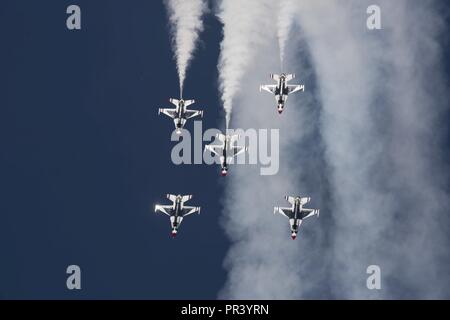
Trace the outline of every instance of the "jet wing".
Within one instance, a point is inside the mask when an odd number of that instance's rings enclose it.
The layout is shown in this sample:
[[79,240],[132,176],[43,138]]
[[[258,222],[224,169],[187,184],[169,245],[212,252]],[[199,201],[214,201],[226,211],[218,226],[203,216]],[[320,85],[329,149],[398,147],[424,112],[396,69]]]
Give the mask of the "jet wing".
[[235,143],[240,139],[241,135],[237,134],[233,134],[235,135],[231,135],[230,138],[229,142],[231,146],[235,144],[233,143]]
[[293,210],[291,208],[275,207],[274,208],[274,214],[278,214],[277,213],[281,214],[287,218],[290,219],[292,219],[294,216]]
[[260,91],[261,93],[263,89],[264,90],[272,94],[275,94],[277,86],[275,85],[261,85],[260,87]]
[[185,117],[186,119],[190,119],[197,116],[203,117],[203,111],[195,110],[186,110],[185,113]]
[[[245,151],[249,150],[248,149],[247,147],[238,146],[234,146],[230,148],[230,154],[227,153],[227,157],[226,162],[230,164],[233,163],[235,157],[237,157],[237,156]],[[222,156],[221,158],[223,158]]]
[[223,146],[221,145],[206,145],[205,148],[205,150],[207,150],[213,153],[218,156],[220,156],[222,149],[223,151]]
[[173,212],[173,208],[172,206],[162,205],[156,205],[155,208],[155,212],[159,212],[158,211],[163,213],[170,217],[171,216]]
[[200,207],[183,206],[182,213],[181,213],[183,217],[185,217],[193,213],[198,212],[199,215],[200,213]]
[[319,216],[319,210],[313,209],[302,209],[301,212],[302,219],[305,219],[311,217],[315,215]]
[[170,117],[171,118],[176,118],[177,116],[176,109],[168,109],[160,108],[158,112],[158,114],[162,113]]
[[234,146],[231,148],[232,152],[232,157],[235,157],[240,154],[246,151],[247,151],[248,148],[246,147],[238,146]]
[[303,93],[304,89],[304,85],[289,85],[287,86],[288,92],[288,94],[290,94],[294,93],[298,91],[302,91]]

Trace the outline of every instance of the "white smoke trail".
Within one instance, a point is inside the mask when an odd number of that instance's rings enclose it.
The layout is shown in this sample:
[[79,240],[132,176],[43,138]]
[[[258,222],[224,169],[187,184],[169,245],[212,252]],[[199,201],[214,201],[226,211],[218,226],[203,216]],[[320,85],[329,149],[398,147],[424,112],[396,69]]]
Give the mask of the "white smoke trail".
[[277,23],[278,38],[279,44],[280,55],[280,59],[282,70],[284,69],[285,50],[290,31],[292,27],[292,24],[294,20],[295,10],[296,5],[297,5],[295,0],[279,0],[279,7]]
[[[314,185],[308,186],[302,183],[301,176],[307,157],[296,159],[295,163],[291,163],[291,158],[286,156],[293,152],[298,155],[294,147],[303,147],[302,143],[311,129],[309,122],[312,118],[308,115],[301,117],[297,102],[308,97],[292,97],[283,118],[278,117],[273,97],[254,91],[253,95],[246,92],[236,97],[236,102],[244,107],[233,110],[237,127],[274,128],[280,129],[280,172],[274,176],[260,176],[259,168],[250,166],[234,166],[230,174],[226,193],[225,210],[223,220],[225,229],[232,242],[225,264],[229,271],[228,280],[220,298],[243,299],[297,299],[303,297],[298,287],[303,283],[300,270],[308,269],[311,259],[300,259],[308,255],[311,248],[316,249],[322,241],[319,226],[320,220],[314,219],[305,223],[306,227],[301,232],[299,241],[291,241],[288,220],[273,214],[273,207],[277,205],[288,205],[282,197],[286,195],[308,195],[313,197],[312,206],[321,202]],[[242,79],[250,87],[256,87],[264,77],[278,66],[278,48],[275,28],[265,36],[274,41],[270,45],[258,46],[258,57],[252,61],[247,74]],[[317,269],[318,275],[323,267]],[[316,274],[309,277],[316,278]]]
[[226,126],[229,127],[234,98],[241,88],[245,87],[242,80],[257,52],[256,49],[261,44],[266,42],[268,38],[265,33],[272,29],[273,13],[274,8],[273,1],[267,0],[223,0],[220,5],[218,16],[223,24],[223,40],[221,44],[221,52],[219,64],[219,71],[220,85],[222,93],[222,101],[226,116]]
[[[314,192],[314,183],[311,187],[302,184],[300,178],[303,166],[310,158],[303,156],[291,163],[292,158],[284,157],[290,153],[298,154],[291,148],[304,145],[299,144],[312,129],[312,118],[310,114],[301,117],[298,102],[307,100],[311,98],[309,94],[291,98],[286,115],[280,118],[277,113],[273,96],[258,92],[257,88],[263,82],[268,80],[268,75],[275,72],[279,67],[279,54],[276,22],[278,3],[271,1],[254,1],[248,4],[248,8],[241,8],[248,2],[224,1],[221,7],[221,15],[225,30],[222,48],[220,70],[226,92],[224,101],[231,101],[243,107],[232,110],[239,128],[280,128],[280,172],[275,176],[261,177],[258,168],[243,166],[235,166],[229,177],[229,184],[225,204],[224,227],[233,243],[226,260],[226,266],[229,271],[228,281],[220,296],[227,298],[253,299],[276,298],[293,299],[301,297],[298,287],[300,280],[299,265],[307,270],[311,263],[307,260],[299,261],[299,255],[307,254],[309,245],[315,246],[323,241],[319,229],[311,231],[302,230],[302,242],[295,242],[290,239],[289,224],[287,220],[272,214],[274,205],[285,205],[283,195],[311,195],[314,200],[312,205],[320,203],[319,195]],[[243,92],[237,91],[240,84],[244,88]],[[310,222],[313,229],[317,221]],[[242,25],[236,25],[241,18]],[[228,19],[223,19],[223,15],[228,15]]]
[[[439,154],[439,149],[429,145],[439,133],[435,116],[441,113],[446,96],[439,73],[439,46],[435,38],[441,27],[439,15],[432,8],[435,2],[417,3],[415,7],[407,6],[405,1],[382,1],[383,25],[391,32],[365,30],[365,12],[370,2],[347,2],[329,1],[312,7],[310,1],[303,1],[298,11],[299,22],[307,34],[317,76],[324,110],[321,125],[326,148],[325,156],[332,169],[331,179],[334,202],[333,206],[336,225],[332,231],[333,270],[340,270],[332,275],[333,293],[340,298],[443,297],[444,291],[449,292],[441,282],[445,276],[442,263],[449,258],[444,249],[446,242],[442,227],[449,219],[439,213],[449,211],[448,197],[438,176],[449,169],[429,154]],[[378,292],[369,291],[365,285],[365,269],[372,264],[381,265],[385,289]],[[441,94],[436,98],[426,87],[432,87]],[[431,82],[429,73],[436,74]],[[430,276],[421,277],[424,272]]]
[[188,66],[191,60],[199,34],[203,29],[202,16],[205,12],[207,8],[206,4],[204,0],[165,0],[168,9],[169,19],[171,26],[173,46],[179,77],[180,94],[182,97],[184,83]]
[[[278,176],[262,178],[252,167],[234,167],[225,205],[225,228],[233,243],[226,261],[230,277],[221,295],[228,298],[405,298],[450,298],[447,269],[450,260],[445,230],[449,222],[448,168],[439,157],[443,128],[439,127],[438,116],[448,109],[448,95],[439,70],[442,64],[441,49],[437,39],[442,29],[441,16],[435,8],[436,1],[418,2],[412,7],[405,1],[381,1],[384,31],[368,31],[365,26],[369,1],[334,1],[314,2],[304,0],[297,1],[294,16],[304,35],[316,77],[305,75],[305,84],[315,81],[318,88],[314,98],[308,93],[290,98],[283,122],[274,117],[272,101],[257,93],[238,95],[237,101],[246,107],[236,109],[239,125],[243,127],[281,127],[281,170]],[[273,205],[280,204],[281,195],[295,193],[311,195],[315,207],[319,186],[330,185],[330,196],[317,204],[319,208],[329,207],[318,221],[306,222],[298,242],[288,240],[286,221],[280,220],[270,214]],[[246,84],[253,86],[260,82],[264,75],[276,66],[276,34],[264,30],[264,35],[270,40],[252,48],[257,52],[246,67],[251,71],[241,77]],[[372,264],[380,265],[382,272],[382,291],[369,291],[366,286],[366,267]],[[318,126],[323,139],[325,151],[321,154],[310,147],[319,141],[309,141],[311,128]],[[320,160],[321,156],[326,160],[329,174],[319,182],[314,180],[322,169],[304,159]],[[286,60],[292,68],[308,57],[308,53],[293,57],[290,45],[286,53]],[[315,121],[308,106],[316,101],[321,103],[320,122]],[[262,22],[254,17],[253,23],[258,26]]]

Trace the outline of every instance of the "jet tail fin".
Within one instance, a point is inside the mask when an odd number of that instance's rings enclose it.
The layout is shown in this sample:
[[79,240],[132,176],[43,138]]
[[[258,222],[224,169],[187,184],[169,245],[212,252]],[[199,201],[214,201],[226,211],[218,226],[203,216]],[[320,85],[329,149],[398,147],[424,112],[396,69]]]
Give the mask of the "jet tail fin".
[[273,80],[278,81],[280,77],[278,74],[271,74],[270,76]]

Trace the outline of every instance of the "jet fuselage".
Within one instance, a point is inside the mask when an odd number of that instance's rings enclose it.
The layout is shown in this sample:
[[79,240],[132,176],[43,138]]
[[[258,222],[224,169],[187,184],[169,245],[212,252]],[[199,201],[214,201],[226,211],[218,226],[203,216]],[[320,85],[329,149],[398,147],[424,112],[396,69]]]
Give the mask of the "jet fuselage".
[[224,147],[222,153],[223,158],[222,169],[222,176],[226,176],[227,174],[228,169],[227,158],[228,140],[230,139],[226,138],[224,142]]
[[181,214],[180,214],[182,207],[182,201],[181,203],[182,198],[181,197],[177,197],[173,204],[173,214],[170,218],[171,223],[173,231],[177,232],[176,231],[181,222],[182,218]]
[[301,201],[300,199],[296,199],[293,205],[293,212],[294,214],[293,219],[290,219],[290,223],[291,227],[292,237],[295,238],[299,228],[302,222],[301,215],[302,206]]
[[278,112],[281,114],[284,108],[284,105],[287,99],[288,94],[288,90],[286,82],[286,77],[283,73],[283,75],[281,75],[278,81],[277,87],[275,90],[275,96],[277,101],[278,107]]
[[185,107],[184,100],[180,100],[177,107],[177,123],[176,125],[177,129],[181,129],[182,127],[182,119],[184,118],[185,112]]

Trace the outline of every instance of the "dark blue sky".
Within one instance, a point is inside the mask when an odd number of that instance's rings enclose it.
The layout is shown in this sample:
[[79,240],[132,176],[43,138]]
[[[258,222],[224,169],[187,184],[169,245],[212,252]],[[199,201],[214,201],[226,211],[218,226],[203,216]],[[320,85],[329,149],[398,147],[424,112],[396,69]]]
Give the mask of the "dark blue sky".
[[[222,265],[228,244],[220,225],[222,183],[218,183],[218,169],[214,166],[174,166],[170,160],[172,123],[170,119],[156,115],[158,108],[168,106],[168,98],[178,96],[178,80],[172,56],[165,8],[161,1],[68,1],[3,1],[0,11],[0,27],[2,31],[0,115],[1,162],[0,243],[0,298],[138,298],[148,299],[215,298],[226,280]],[[217,87],[217,61],[221,36],[220,24],[210,14],[206,19],[199,49],[189,71],[185,87],[185,98],[196,98],[198,107],[205,107],[204,128],[216,127],[222,123]],[[155,215],[151,209],[157,201],[165,202],[167,192],[194,194],[191,204],[202,206],[202,214],[185,220],[176,240],[171,239],[169,222],[165,216]],[[82,31],[69,31],[66,27],[66,7],[71,4],[79,4],[82,11]],[[66,267],[71,264],[80,265],[82,272],[82,291],[66,290]],[[186,126],[192,130],[193,122]]]

